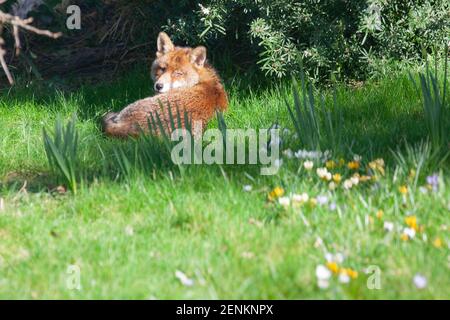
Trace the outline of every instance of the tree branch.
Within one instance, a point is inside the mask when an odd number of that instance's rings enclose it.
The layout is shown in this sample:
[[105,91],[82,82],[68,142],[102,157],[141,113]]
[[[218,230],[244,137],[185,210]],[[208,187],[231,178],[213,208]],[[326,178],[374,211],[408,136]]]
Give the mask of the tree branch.
[[[30,25],[33,21],[33,18],[21,19],[20,17],[9,14],[4,12],[0,10],[0,29],[2,30],[4,25],[11,25],[13,30],[12,33],[14,38],[15,44],[15,51],[16,55],[20,55],[21,45],[19,31],[21,29],[40,35],[55,39],[60,37],[63,34],[59,32],[55,33],[48,30],[43,30]],[[6,51],[4,47],[5,42],[0,32],[0,62],[3,69],[11,86],[14,84],[14,80],[10,72],[5,59]],[[7,0],[0,0],[0,4],[4,3]]]

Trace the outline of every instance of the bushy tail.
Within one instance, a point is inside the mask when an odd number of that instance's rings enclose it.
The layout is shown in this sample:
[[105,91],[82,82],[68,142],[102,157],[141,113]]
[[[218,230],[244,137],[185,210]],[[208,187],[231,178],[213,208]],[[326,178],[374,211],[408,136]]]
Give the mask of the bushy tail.
[[114,137],[125,138],[131,135],[130,128],[118,120],[118,113],[112,112],[110,112],[104,116],[102,123],[102,127],[103,131],[107,136]]

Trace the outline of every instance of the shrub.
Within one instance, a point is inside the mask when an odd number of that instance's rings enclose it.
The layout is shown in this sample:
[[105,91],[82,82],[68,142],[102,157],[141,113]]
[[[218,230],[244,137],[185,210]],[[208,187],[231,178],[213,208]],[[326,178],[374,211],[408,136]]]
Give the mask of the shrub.
[[[166,7],[178,7],[165,17],[164,29],[180,40],[192,45],[206,42],[214,50],[221,53],[225,49],[230,50],[240,63],[247,61],[257,62],[261,70],[270,76],[282,77],[293,73],[298,74],[300,70],[296,62],[299,55],[303,58],[306,72],[315,80],[328,78],[332,71],[342,77],[364,78],[371,69],[370,62],[380,59],[420,59],[421,46],[430,51],[446,42],[450,33],[450,3],[445,0],[422,0],[414,1],[392,0],[338,0],[318,1],[306,0],[207,0],[196,6],[190,1],[183,1],[175,5],[169,1]],[[370,60],[365,59],[370,54]]]

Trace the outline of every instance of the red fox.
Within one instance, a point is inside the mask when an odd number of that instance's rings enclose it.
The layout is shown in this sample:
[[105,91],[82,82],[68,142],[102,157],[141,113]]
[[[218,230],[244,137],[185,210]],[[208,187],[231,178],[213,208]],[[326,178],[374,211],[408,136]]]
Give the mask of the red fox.
[[206,47],[200,46],[195,48],[181,47],[175,47],[167,34],[163,32],[158,35],[156,59],[151,66],[151,73],[157,95],[136,101],[117,113],[110,112],[103,118],[103,129],[107,136],[118,137],[138,136],[142,131],[148,131],[148,126],[152,123],[149,119],[159,117],[166,129],[170,131],[170,117],[168,111],[170,106],[175,123],[177,123],[177,107],[181,116],[182,127],[186,126],[183,114],[187,113],[191,122],[200,121],[203,128],[214,115],[216,110],[225,111],[228,105],[227,95],[215,70],[206,62]]

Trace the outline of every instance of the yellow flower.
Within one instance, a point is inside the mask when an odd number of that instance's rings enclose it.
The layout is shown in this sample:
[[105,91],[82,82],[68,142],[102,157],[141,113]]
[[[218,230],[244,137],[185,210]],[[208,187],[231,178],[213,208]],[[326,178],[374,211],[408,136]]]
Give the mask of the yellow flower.
[[382,218],[384,214],[383,210],[378,210],[376,214],[377,219],[382,219]]
[[284,195],[284,189],[280,187],[276,187],[269,193],[268,198],[271,202],[272,201]]
[[340,158],[338,163],[339,167],[343,167],[341,166],[345,165],[345,160],[342,158]]
[[411,228],[415,230],[416,231],[418,231],[417,219],[416,216],[408,216],[410,217],[406,217],[405,220],[406,225]]
[[339,267],[336,262],[327,262],[326,265],[329,270],[336,274],[339,272]]
[[400,237],[401,239],[401,240],[405,241],[409,240],[409,238],[407,234],[406,233],[402,233]]
[[350,268],[342,268],[341,270],[340,268],[340,273],[343,274],[347,275],[348,276],[353,279],[356,279],[358,276],[358,272]]
[[366,175],[361,176],[359,179],[361,182],[366,182],[371,180],[372,178],[373,177]]
[[326,165],[326,168],[330,169],[334,169],[336,166],[336,162],[334,160],[331,160],[327,161],[325,165]]
[[347,270],[347,274],[353,279],[356,279],[358,276],[358,272],[352,269],[348,268]]
[[342,179],[342,176],[338,173],[337,173],[333,175],[332,178],[335,183],[340,183]]
[[442,238],[437,237],[433,242],[434,247],[439,248],[441,248],[443,244],[442,240],[440,239]]
[[408,193],[408,187],[405,185],[403,185],[399,187],[399,192],[404,195]]
[[408,176],[409,176],[410,179],[414,179],[416,174],[416,171],[413,169],[411,169]]
[[311,207],[315,207],[317,204],[317,199],[313,197],[311,199],[310,197],[309,203]]
[[358,170],[360,166],[360,163],[357,161],[350,161],[347,165],[349,169],[354,170]]
[[384,171],[385,164],[383,159],[381,158],[380,158],[368,163],[369,168],[370,168],[375,171],[377,171],[381,173],[381,175],[384,175],[385,173],[385,169]]

